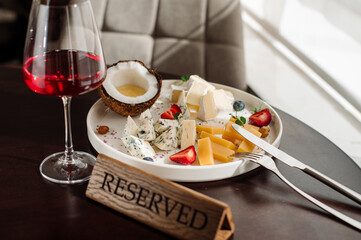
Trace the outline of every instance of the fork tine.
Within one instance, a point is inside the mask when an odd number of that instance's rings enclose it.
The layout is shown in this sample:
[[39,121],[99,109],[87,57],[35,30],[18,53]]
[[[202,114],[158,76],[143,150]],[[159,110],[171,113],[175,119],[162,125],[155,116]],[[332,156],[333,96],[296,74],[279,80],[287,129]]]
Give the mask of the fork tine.
[[240,154],[241,158],[248,160],[251,160],[256,161],[262,157],[264,156],[262,154],[247,152],[243,152],[241,153]]

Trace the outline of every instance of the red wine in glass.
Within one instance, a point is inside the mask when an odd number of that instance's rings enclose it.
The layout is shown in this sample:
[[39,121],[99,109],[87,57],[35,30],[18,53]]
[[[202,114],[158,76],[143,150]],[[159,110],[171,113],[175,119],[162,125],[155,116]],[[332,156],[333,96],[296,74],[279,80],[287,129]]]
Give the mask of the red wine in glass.
[[87,181],[90,177],[96,158],[89,153],[73,150],[70,116],[70,103],[73,96],[88,92],[98,87],[106,77],[106,67],[98,31],[94,18],[90,0],[33,0],[30,14],[24,51],[23,76],[26,85],[33,91],[40,94],[60,97],[63,101],[65,125],[65,151],[52,154],[44,159],[40,165],[40,173],[46,179],[55,183],[72,184]]
[[[104,60],[98,56],[85,52],[69,50],[57,50],[45,54],[31,57],[24,62],[23,71],[24,80],[28,87],[34,92],[46,95],[61,96],[72,96],[82,94],[92,90],[98,87],[104,79],[105,75],[104,69],[100,67]],[[72,59],[72,61],[67,60]]]

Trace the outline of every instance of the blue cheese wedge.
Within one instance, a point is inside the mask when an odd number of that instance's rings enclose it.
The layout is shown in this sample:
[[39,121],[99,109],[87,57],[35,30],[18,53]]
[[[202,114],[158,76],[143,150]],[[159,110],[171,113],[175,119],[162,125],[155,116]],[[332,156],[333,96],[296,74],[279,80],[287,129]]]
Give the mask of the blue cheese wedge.
[[184,91],[182,91],[179,96],[177,103],[177,104],[180,108],[182,112],[184,118],[188,119],[190,117],[190,113],[188,107],[186,103],[186,96]]
[[177,129],[173,127],[169,127],[169,128],[156,138],[153,142],[153,144],[157,147],[162,150],[173,150],[177,148],[178,147],[177,134]]
[[137,135],[140,139],[148,141],[150,141],[154,140],[156,136],[153,125],[154,123],[154,121],[148,108],[147,110],[140,115],[138,122],[138,130]]
[[181,145],[182,129],[183,121],[185,120],[183,114],[179,114],[178,118],[177,122],[178,121],[179,126],[177,130],[177,145],[179,146]]
[[121,138],[125,146],[131,155],[138,158],[151,157],[152,157],[155,155],[155,151],[154,150],[149,143],[139,138],[129,135],[131,136]]
[[124,128],[123,137],[133,136],[137,136],[138,128],[138,127],[134,121],[130,116],[128,116],[127,121]]
[[158,119],[154,124],[154,128],[155,132],[159,135],[160,134],[167,130],[170,127],[179,128],[179,122],[176,120],[162,119]]
[[149,109],[148,109],[142,113],[141,114],[139,118],[139,120],[146,119],[146,118],[151,120],[152,122],[153,120],[153,118]]

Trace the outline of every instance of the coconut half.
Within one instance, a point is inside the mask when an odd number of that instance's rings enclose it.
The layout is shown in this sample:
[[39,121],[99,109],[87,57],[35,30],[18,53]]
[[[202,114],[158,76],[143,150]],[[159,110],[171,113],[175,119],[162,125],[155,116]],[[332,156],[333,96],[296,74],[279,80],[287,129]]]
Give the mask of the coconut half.
[[[161,77],[153,70],[145,66],[143,62],[136,60],[130,60],[128,61],[119,61],[108,68],[106,78],[99,89],[100,96],[105,104],[112,110],[124,116],[136,116],[152,106],[158,98],[160,94],[162,82]],[[121,93],[118,89],[123,86],[128,86],[139,87],[145,90],[144,94],[137,96],[130,96],[124,93]]]

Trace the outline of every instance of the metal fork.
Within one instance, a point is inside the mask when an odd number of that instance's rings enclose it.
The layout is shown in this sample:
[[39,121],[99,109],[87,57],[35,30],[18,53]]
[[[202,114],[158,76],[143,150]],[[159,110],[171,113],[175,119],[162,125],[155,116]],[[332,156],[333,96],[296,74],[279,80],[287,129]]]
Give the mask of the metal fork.
[[313,203],[330,214],[350,225],[359,230],[361,230],[361,223],[347,216],[325,204],[316,199],[298,188],[285,178],[280,172],[272,158],[266,155],[254,153],[241,153],[240,155],[242,159],[251,161],[260,165],[266,168],[274,173],[283,181],[288,185],[295,191],[311,202]]

